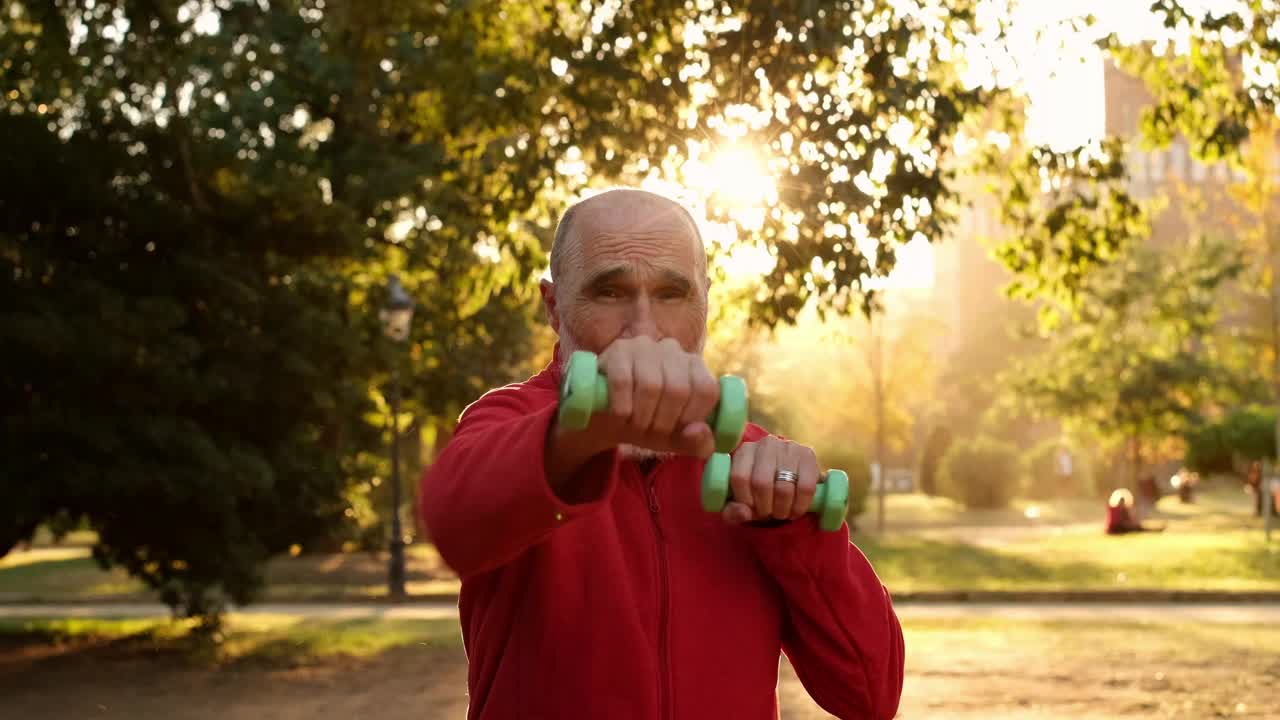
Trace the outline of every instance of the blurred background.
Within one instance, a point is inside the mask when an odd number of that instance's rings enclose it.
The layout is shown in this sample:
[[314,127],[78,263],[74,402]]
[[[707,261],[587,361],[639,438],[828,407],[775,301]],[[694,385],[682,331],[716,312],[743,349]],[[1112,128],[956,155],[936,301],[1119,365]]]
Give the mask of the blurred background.
[[[685,1],[4,0],[0,5],[0,459],[0,717],[465,717],[466,666],[456,622],[457,583],[414,518],[415,486],[469,401],[545,367],[553,348],[536,294],[559,213],[572,201],[618,184],[644,187],[684,202],[703,226],[714,282],[707,365],[747,379],[754,421],[816,447],[824,466],[846,468],[856,482],[849,532],[893,594],[907,630],[908,676],[900,717],[1280,717],[1280,484],[1274,479],[1280,404],[1280,7],[1268,0],[1072,0]],[[823,718],[782,659],[779,692],[783,718]]]

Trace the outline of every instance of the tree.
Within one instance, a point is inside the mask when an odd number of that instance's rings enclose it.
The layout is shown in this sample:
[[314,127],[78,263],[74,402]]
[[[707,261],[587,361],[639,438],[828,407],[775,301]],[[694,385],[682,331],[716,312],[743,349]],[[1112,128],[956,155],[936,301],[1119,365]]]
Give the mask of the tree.
[[896,250],[917,236],[936,241],[946,228],[955,194],[950,171],[941,162],[967,115],[985,108],[991,88],[965,82],[966,64],[985,60],[982,44],[999,29],[999,13],[980,14],[977,1],[785,3],[750,0],[728,3],[647,0],[599,6],[586,17],[568,17],[543,39],[563,84],[546,111],[557,145],[570,146],[580,175],[606,182],[655,176],[682,181],[714,154],[757,148],[761,162],[779,181],[750,212],[740,213],[730,198],[713,190],[706,203],[711,217],[733,223],[747,242],[765,245],[775,261],[753,292],[752,320],[768,325],[793,321],[812,298],[826,309],[870,309],[874,295],[865,279],[886,276],[893,268]]
[[1276,441],[1274,433],[1277,413],[1274,409],[1254,405],[1236,408],[1217,422],[1207,422],[1190,429],[1186,436],[1187,450],[1186,462],[1189,468],[1200,473],[1222,472],[1243,472],[1244,466],[1251,462],[1275,457]]
[[7,172],[0,187],[0,340],[6,348],[1,394],[6,464],[0,555],[45,522],[62,528],[85,517],[100,537],[93,553],[105,565],[121,565],[189,614],[214,613],[223,598],[245,603],[260,586],[262,562],[271,555],[336,533],[379,469],[377,389],[394,357],[380,350],[375,319],[386,271],[401,269],[420,304],[411,355],[416,366],[409,412],[449,414],[525,360],[530,334],[527,285],[504,291],[541,257],[537,233],[509,233],[500,248],[485,237],[518,221],[553,168],[543,163],[536,140],[508,156],[501,148],[519,145],[507,124],[535,115],[541,98],[496,96],[497,77],[518,81],[526,64],[513,41],[521,24],[492,22],[505,8],[492,2],[457,12],[432,4],[294,2],[263,4],[102,2],[91,4],[5,2],[0,18],[6,112],[0,115]]
[[1223,362],[1212,337],[1219,314],[1216,299],[1218,290],[1243,270],[1239,250],[1230,242],[1199,240],[1184,248],[1162,251],[1140,247],[1129,252],[1126,260],[1093,276],[1074,320],[1057,330],[1043,355],[1019,365],[1009,380],[1015,396],[1032,410],[1065,419],[1105,441],[1127,441],[1130,450],[1135,483],[1141,468],[1142,443],[1177,436],[1195,422],[1209,402],[1229,399],[1242,383]]

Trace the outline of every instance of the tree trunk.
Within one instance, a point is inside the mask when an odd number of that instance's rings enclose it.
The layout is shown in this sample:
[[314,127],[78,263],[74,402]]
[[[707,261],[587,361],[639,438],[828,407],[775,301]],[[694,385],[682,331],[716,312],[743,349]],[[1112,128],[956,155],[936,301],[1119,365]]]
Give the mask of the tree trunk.
[[[1275,431],[1275,440],[1276,454],[1271,465],[1275,468],[1280,468],[1280,281],[1280,239],[1275,236],[1275,225],[1272,221],[1272,213],[1269,207],[1263,211],[1263,232],[1270,251],[1271,279],[1270,277],[1273,368],[1272,380],[1274,400],[1278,410]],[[1270,494],[1270,479],[1264,476],[1261,480],[1258,490],[1264,503],[1268,508],[1273,501]],[[1270,517],[1266,527],[1267,540],[1270,541]]]
[[874,356],[872,365],[874,393],[874,399],[876,407],[876,440],[875,461],[879,469],[877,533],[883,535],[885,528],[885,506],[887,487],[887,475],[884,459],[885,407],[883,361],[883,322],[877,331],[875,317],[871,321],[873,349]]
[[1141,453],[1140,438],[1136,431],[1132,434],[1131,445],[1131,468],[1132,472],[1131,479],[1131,484],[1134,491],[1138,490],[1141,472]]

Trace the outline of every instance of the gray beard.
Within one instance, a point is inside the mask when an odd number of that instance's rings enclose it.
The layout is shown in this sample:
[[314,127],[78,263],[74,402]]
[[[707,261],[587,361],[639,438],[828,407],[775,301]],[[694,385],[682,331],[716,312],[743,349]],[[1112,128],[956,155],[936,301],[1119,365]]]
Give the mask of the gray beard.
[[[666,451],[660,451],[628,444],[622,444],[617,447],[622,459],[638,462],[642,462],[647,460],[664,461],[674,457],[674,453]],[[568,372],[569,359],[574,351],[578,350],[578,345],[566,323],[561,323],[559,337],[561,356],[559,360],[561,377]],[[705,334],[699,339],[698,352],[702,354],[705,344]]]

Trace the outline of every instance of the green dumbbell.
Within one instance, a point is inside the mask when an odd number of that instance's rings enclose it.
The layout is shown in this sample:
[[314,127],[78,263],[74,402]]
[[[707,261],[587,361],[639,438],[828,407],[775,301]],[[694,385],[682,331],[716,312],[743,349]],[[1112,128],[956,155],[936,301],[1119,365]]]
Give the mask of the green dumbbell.
[[[609,408],[609,393],[607,379],[599,370],[598,357],[593,353],[585,351],[574,351],[561,383],[558,421],[564,427],[574,430],[586,428],[593,413]],[[730,452],[738,446],[746,426],[748,413],[746,384],[742,379],[731,375],[724,375],[719,379],[720,393],[719,401],[707,420],[714,433],[716,450],[720,452]]]
[[[847,474],[840,470],[832,469],[827,472],[822,482],[817,485],[808,512],[818,514],[820,528],[825,531],[834,531],[841,527],[847,516],[850,493],[850,482]],[[701,497],[704,511],[720,513],[731,498],[730,476],[731,455],[724,453],[716,453],[707,462],[704,468]]]

